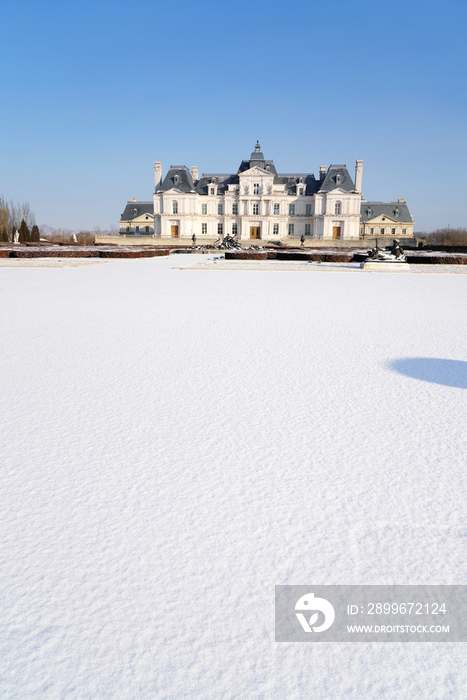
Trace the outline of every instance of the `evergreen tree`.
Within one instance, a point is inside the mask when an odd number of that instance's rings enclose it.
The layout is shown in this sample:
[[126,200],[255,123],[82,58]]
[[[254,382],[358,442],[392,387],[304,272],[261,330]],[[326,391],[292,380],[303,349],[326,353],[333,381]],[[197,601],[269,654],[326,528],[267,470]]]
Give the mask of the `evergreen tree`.
[[30,236],[30,232],[26,222],[23,218],[19,229],[19,239],[20,243],[25,243],[30,242],[31,238]]
[[31,232],[31,241],[35,242],[39,242],[40,240],[40,232],[38,227],[35,223],[35,225],[33,225]]
[[[3,230],[8,230],[9,226],[9,216],[8,211],[4,208],[0,208],[0,229],[3,234]],[[1,200],[0,203],[1,205]]]
[[9,242],[9,238],[8,229],[6,228],[1,228],[0,231],[0,242],[7,243]]

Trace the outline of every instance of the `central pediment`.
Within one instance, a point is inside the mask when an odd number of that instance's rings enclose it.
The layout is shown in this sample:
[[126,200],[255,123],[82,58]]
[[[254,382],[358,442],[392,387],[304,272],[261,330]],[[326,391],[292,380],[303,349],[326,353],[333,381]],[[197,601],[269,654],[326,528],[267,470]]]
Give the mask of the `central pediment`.
[[247,177],[262,177],[260,178],[268,177],[273,178],[274,174],[261,168],[257,166],[253,166],[253,167],[247,170],[242,172],[239,176],[240,178]]

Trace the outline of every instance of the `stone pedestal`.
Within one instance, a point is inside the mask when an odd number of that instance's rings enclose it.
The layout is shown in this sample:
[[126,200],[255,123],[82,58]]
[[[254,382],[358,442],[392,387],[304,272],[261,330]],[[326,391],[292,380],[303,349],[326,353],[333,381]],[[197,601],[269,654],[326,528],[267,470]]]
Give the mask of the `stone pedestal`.
[[383,271],[385,272],[390,271],[405,272],[409,272],[410,270],[409,264],[405,262],[387,262],[367,261],[360,264],[361,269],[369,271]]

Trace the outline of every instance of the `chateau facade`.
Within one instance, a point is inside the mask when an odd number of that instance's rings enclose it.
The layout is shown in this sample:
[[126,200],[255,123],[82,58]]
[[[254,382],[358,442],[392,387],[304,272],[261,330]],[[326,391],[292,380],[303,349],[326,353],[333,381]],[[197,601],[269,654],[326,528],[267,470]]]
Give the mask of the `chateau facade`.
[[356,160],[355,181],[350,175],[345,165],[320,166],[318,179],[311,173],[277,173],[273,160],[265,160],[258,142],[249,160],[242,161],[236,174],[199,174],[196,165],[190,170],[185,166],[171,166],[163,179],[161,162],[155,162],[155,190],[152,202],[129,201],[120,220],[120,234],[151,235],[164,240],[174,239],[191,240],[194,234],[198,243],[231,235],[242,241],[260,240],[275,242],[286,239],[359,239],[365,232],[361,222],[363,207],[374,203],[362,202],[362,183],[363,161]]

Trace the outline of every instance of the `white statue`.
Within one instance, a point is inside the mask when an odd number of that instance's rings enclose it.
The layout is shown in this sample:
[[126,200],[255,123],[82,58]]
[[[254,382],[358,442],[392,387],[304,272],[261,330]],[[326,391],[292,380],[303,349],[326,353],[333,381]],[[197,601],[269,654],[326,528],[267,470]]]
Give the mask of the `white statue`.
[[77,235],[75,234],[73,234],[72,238],[74,243],[78,243]]
[[15,244],[19,243],[19,232],[17,229],[14,234],[14,242]]

